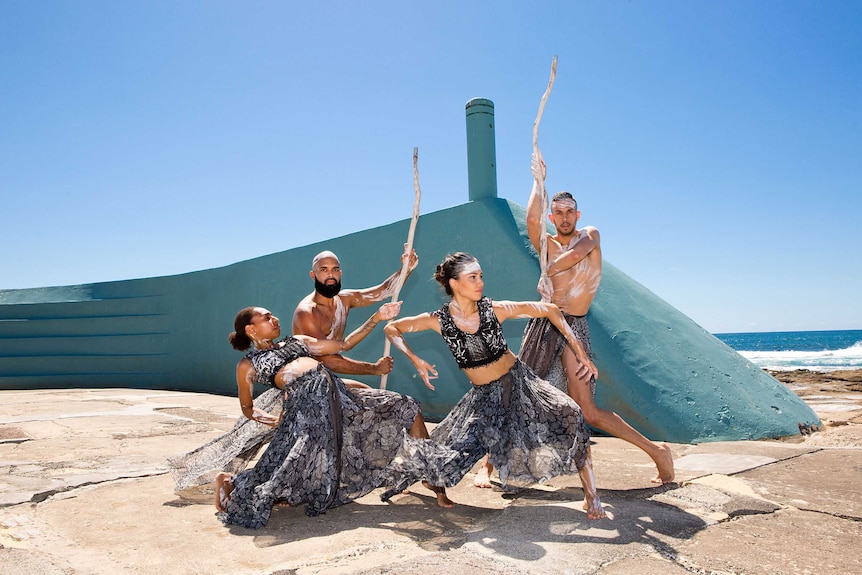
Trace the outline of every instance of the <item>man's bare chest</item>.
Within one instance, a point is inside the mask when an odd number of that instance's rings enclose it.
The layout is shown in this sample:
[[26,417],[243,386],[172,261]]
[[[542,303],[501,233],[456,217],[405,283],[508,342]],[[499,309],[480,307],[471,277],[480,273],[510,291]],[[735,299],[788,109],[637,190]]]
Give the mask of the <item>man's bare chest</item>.
[[346,314],[343,306],[338,306],[330,307],[317,305],[313,310],[312,313],[316,325],[320,332],[328,334],[328,339],[342,339],[346,324]]

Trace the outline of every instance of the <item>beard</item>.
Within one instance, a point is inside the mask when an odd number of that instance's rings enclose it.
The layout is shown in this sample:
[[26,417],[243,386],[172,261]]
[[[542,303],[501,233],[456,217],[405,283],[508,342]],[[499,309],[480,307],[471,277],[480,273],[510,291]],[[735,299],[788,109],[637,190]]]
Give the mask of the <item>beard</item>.
[[341,289],[341,282],[337,281],[333,284],[329,285],[320,282],[315,278],[314,284],[315,290],[317,293],[324,297],[331,298],[335,297],[339,293]]

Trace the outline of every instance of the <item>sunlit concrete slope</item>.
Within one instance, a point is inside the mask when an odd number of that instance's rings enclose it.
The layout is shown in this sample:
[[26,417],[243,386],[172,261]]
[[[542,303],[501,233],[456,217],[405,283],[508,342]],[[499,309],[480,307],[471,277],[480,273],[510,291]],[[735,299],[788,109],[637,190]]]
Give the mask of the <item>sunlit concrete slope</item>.
[[[410,222],[406,220],[219,268],[172,276],[61,287],[0,291],[0,389],[32,389],[66,387],[131,387],[235,394],[234,367],[241,355],[226,343],[236,311],[249,304],[267,307],[282,319],[286,336],[295,304],[313,288],[308,273],[313,255],[326,248],[337,253],[342,261],[344,287],[365,287],[377,284],[397,269]],[[589,318],[600,375],[598,403],[615,410],[650,438],[681,442],[770,437],[796,434],[798,423],[817,424],[817,416],[784,386],[761,371],[650,292],[607,263],[601,287]],[[535,300],[539,267],[524,228],[524,209],[504,199],[486,198],[420,216],[414,244],[421,261],[401,292],[403,316],[436,309],[447,299],[432,276],[437,263],[450,251],[469,251],[481,260],[486,281],[486,294],[494,299]],[[396,365],[387,388],[416,396],[429,420],[440,420],[469,387],[436,332],[411,336],[409,342],[417,353],[437,366],[436,392],[426,389],[405,357],[393,349]],[[381,356],[385,342],[379,328],[348,355],[371,362]],[[519,349],[523,320],[503,324],[511,349]],[[360,325],[375,307],[352,311],[347,330]],[[364,378],[364,382],[377,386],[377,378]]]
[[598,404],[617,413],[648,437],[684,443],[778,437],[799,434],[798,425],[819,425],[819,420],[813,410],[784,385],[744,358],[673,307],[605,261],[601,286],[588,317],[596,362],[600,375],[596,398]]

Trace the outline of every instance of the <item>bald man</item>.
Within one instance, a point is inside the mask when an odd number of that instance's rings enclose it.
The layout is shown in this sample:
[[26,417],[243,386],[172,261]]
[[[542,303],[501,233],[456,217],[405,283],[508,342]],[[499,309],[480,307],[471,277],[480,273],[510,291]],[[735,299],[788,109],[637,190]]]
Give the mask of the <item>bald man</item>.
[[[391,297],[395,292],[401,267],[379,285],[363,289],[341,289],[342,271],[338,257],[332,251],[324,251],[314,256],[309,274],[314,283],[314,290],[300,301],[294,313],[292,327],[294,335],[304,334],[319,339],[343,340],[350,308],[364,307]],[[393,362],[392,357],[383,357],[373,363],[355,360],[339,355],[330,355],[317,358],[333,371],[341,374],[366,375],[386,375],[392,370]],[[407,272],[408,277],[419,262],[415,251],[410,251]],[[356,387],[368,387],[363,384],[350,380],[345,380],[346,384]],[[403,265],[404,258],[409,257],[406,253],[401,256]]]

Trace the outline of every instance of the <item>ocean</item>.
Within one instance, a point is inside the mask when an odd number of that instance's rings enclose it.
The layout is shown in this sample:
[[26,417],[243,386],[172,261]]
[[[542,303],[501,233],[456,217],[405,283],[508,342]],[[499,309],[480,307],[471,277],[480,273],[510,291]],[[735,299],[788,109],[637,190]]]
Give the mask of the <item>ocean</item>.
[[761,368],[773,370],[790,371],[797,369],[804,369],[821,372],[862,368],[862,330],[840,330],[836,331],[805,331],[713,334],[719,339]]

